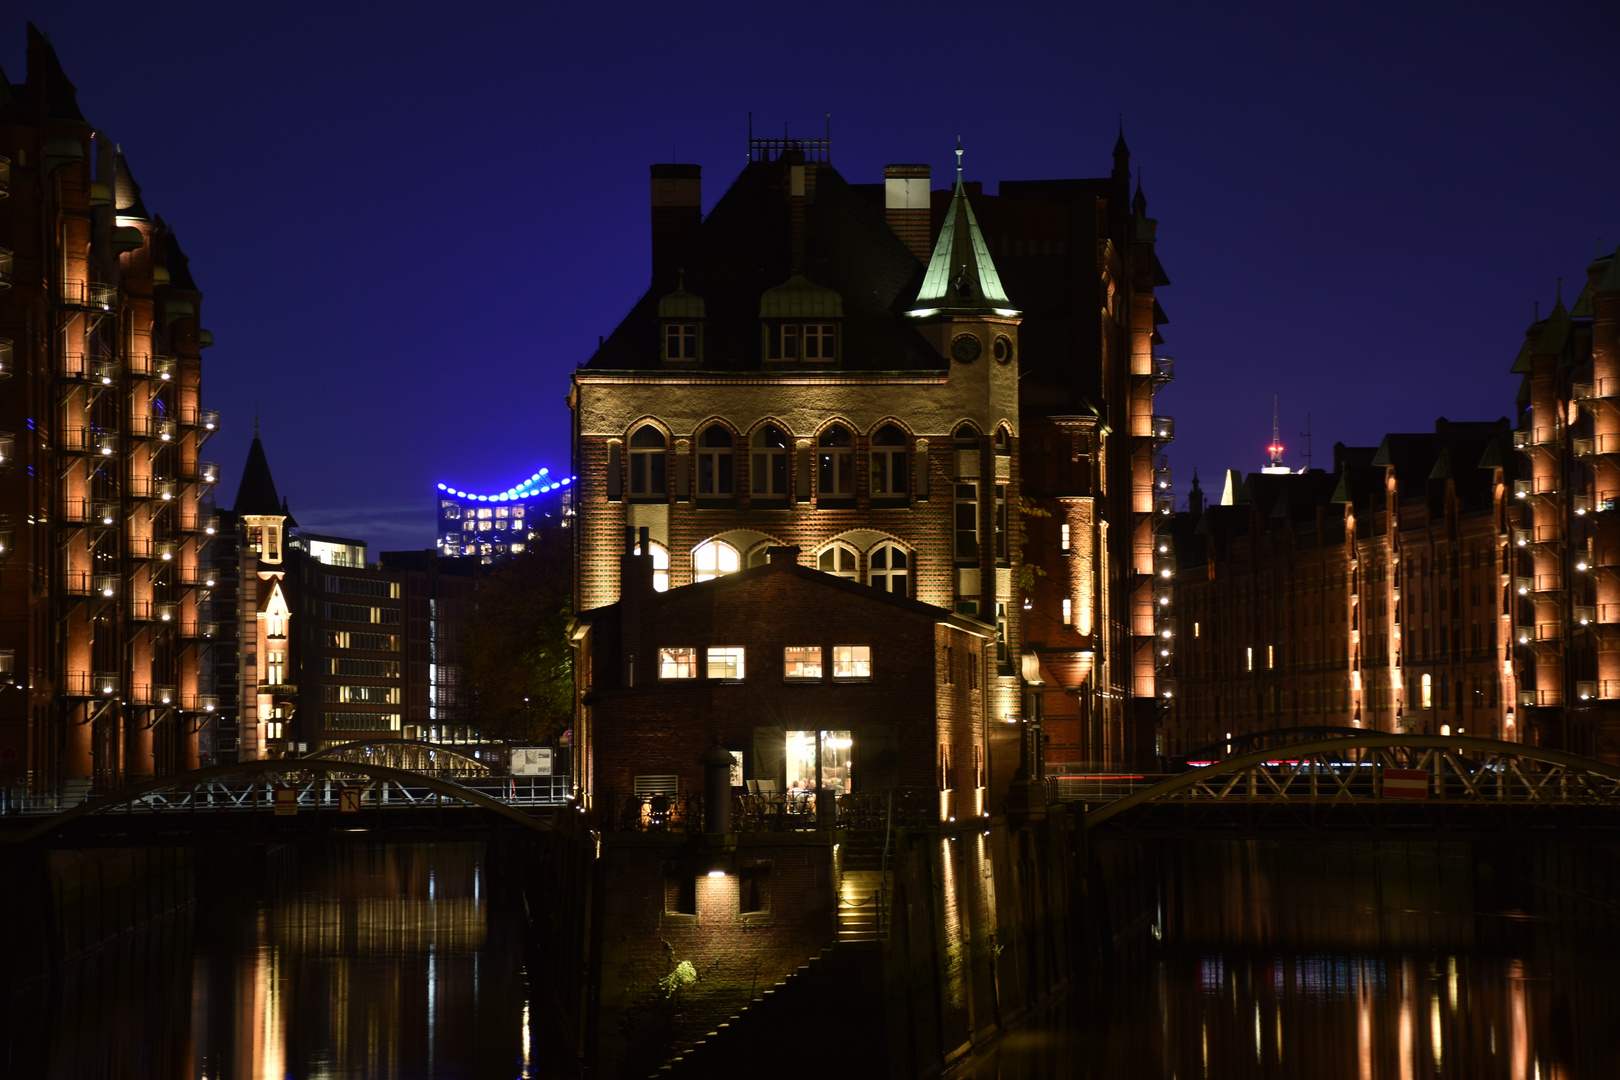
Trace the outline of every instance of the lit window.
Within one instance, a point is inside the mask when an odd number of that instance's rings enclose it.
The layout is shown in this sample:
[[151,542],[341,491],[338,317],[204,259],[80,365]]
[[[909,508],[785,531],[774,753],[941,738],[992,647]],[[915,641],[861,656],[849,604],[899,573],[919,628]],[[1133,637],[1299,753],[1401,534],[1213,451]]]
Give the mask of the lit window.
[[893,424],[880,428],[872,438],[871,469],[871,493],[874,497],[885,496],[905,496],[908,490],[908,460],[906,434]]
[[1070,549],[1070,526],[1066,523],[1060,523],[1060,549],[1066,551]]
[[489,519],[493,517],[493,510],[488,507],[478,508],[477,516],[481,519]]
[[896,544],[887,541],[874,548],[869,557],[869,582],[875,589],[909,597],[909,553]]
[[766,425],[753,438],[752,467],[750,482],[752,494],[757,497],[786,497],[788,488],[788,467],[787,438],[783,431],[774,425]]
[[740,566],[740,557],[737,549],[721,541],[711,540],[699,545],[692,553],[693,575],[695,582],[706,581],[719,576],[737,571]]
[[698,462],[698,495],[703,496],[730,496],[734,490],[733,439],[731,433],[721,425],[713,425],[704,431],[699,441]]
[[707,678],[714,679],[739,680],[745,678],[744,647],[711,647],[706,650],[707,654]]
[[1072,600],[1069,598],[1063,598],[1061,602],[1062,616],[1063,625],[1072,625],[1073,620],[1072,611]]
[[854,440],[851,432],[841,425],[834,425],[822,434],[818,441],[818,494],[823,497],[832,496],[852,496],[854,492]]
[[1424,673],[1421,677],[1421,708],[1426,710],[1432,708],[1432,676]]
[[784,677],[788,679],[820,679],[822,675],[822,648],[818,646],[789,646],[784,648]]
[[494,524],[492,521],[484,520],[478,523],[479,530],[486,532],[491,530]]
[[665,451],[666,441],[664,436],[657,428],[647,425],[637,430],[630,438],[630,490],[632,495],[662,495],[665,491],[666,456]]
[[[669,588],[669,568],[670,560],[668,551],[663,545],[649,541],[649,548],[653,561],[653,586],[656,592],[667,592]],[[642,553],[638,543],[636,550],[637,555]],[[514,550],[519,546],[514,544]]]
[[1274,646],[1268,645],[1267,648],[1267,668],[1270,669],[1274,667]]
[[871,647],[866,645],[853,645],[849,646],[834,646],[833,671],[834,678],[864,679],[871,677]]
[[503,519],[509,517],[509,508],[505,506],[501,506],[494,509],[494,517],[498,519]]
[[525,514],[525,508],[522,504],[512,506],[511,511],[512,517],[517,518],[522,518]]
[[659,653],[659,679],[691,679],[697,677],[697,657],[695,648],[660,648]]
[[1253,671],[1253,647],[1246,647],[1246,669],[1249,671]]
[[856,552],[845,543],[836,542],[820,553],[818,560],[818,569],[825,573],[853,580],[858,577],[858,558]]
[[[510,546],[510,550],[515,554],[522,553],[525,549],[525,543],[512,543]],[[667,589],[667,572],[666,574],[665,589]]]

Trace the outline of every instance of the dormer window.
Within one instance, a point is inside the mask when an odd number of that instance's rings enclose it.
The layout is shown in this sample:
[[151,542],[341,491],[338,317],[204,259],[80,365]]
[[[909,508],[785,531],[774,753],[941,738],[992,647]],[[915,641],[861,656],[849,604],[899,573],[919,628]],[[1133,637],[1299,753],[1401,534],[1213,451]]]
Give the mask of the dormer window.
[[772,325],[769,329],[768,358],[772,360],[802,360],[814,362],[831,362],[837,358],[837,335],[835,323],[782,323]]
[[673,361],[696,361],[699,357],[699,323],[667,322],[665,326],[665,359]]

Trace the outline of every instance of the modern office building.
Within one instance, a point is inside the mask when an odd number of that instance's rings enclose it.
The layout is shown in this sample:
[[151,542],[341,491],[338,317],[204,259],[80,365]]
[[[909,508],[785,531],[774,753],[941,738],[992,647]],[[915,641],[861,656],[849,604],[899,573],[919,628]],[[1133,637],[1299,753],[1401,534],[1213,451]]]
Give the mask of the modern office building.
[[572,477],[552,479],[547,468],[543,468],[506,490],[478,495],[443,483],[437,485],[438,538],[436,542],[439,554],[446,557],[477,557],[482,564],[524,551],[527,544],[546,529],[568,527],[572,517]]
[[79,794],[196,766],[200,731],[216,710],[209,679],[206,547],[215,529],[210,495],[219,471],[200,455],[219,418],[201,404],[201,350],[213,342],[201,323],[202,297],[172,228],[148,209],[129,163],[110,137],[85,118],[48,39],[29,27],[25,81],[0,80],[0,370],[7,379],[0,397],[0,562],[0,667],[10,678],[0,695],[0,784],[37,793]]
[[1132,199],[1128,151],[1120,138],[1111,175],[1098,180],[1004,181],[994,197],[959,172],[949,189],[931,191],[928,166],[890,165],[879,183],[852,184],[831,167],[826,141],[752,140],[748,165],[705,218],[697,165],[652,166],[652,286],[573,379],[579,611],[616,602],[623,529],[647,529],[657,589],[674,588],[760,564],[771,547],[797,547],[808,566],[981,620],[998,630],[986,710],[993,723],[1045,718],[1048,760],[1080,768],[1127,764],[1151,749],[1159,708],[1156,639],[1171,603],[1154,592],[1156,482],[1169,483],[1160,451],[1172,424],[1153,412],[1153,396],[1172,371],[1153,351],[1164,316],[1154,294],[1167,280],[1154,254],[1155,227],[1139,187]]

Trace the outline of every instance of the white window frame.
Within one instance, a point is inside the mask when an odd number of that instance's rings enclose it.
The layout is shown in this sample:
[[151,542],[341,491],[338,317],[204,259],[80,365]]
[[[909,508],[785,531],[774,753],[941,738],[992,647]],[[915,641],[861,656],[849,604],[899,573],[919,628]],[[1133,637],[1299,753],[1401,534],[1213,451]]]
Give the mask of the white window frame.
[[[874,546],[868,554],[868,583],[881,591],[903,596],[910,597],[913,578],[915,557],[913,552],[894,541],[884,541]],[[893,588],[893,582],[896,577],[904,579],[904,585],[898,589]],[[896,555],[904,560],[904,566],[896,570],[894,563]],[[885,564],[881,568],[876,565],[880,560]]]
[[711,647],[705,649],[705,678],[729,681],[742,681],[746,675],[745,648],[741,646],[727,647]]
[[696,679],[698,671],[698,660],[696,647],[668,647],[659,649],[659,680]]
[[[783,646],[783,672],[785,681],[803,682],[821,681],[825,666],[823,647],[818,646]],[[810,654],[813,653],[813,671],[809,670],[812,662]]]
[[[778,424],[767,424],[756,432],[750,441],[751,467],[749,480],[751,494],[756,497],[787,498],[791,481],[790,449],[793,437]],[[767,433],[772,428],[782,436],[783,445],[779,447],[763,443]],[[781,490],[772,490],[771,480],[778,478],[776,466],[779,462],[780,470]]]
[[[833,541],[817,552],[815,567],[820,571],[842,579],[859,581],[859,554],[853,546],[844,541]],[[834,568],[829,570],[823,567],[823,562],[828,556],[832,556]]]
[[833,678],[841,680],[870,680],[872,676],[872,658],[870,645],[834,645],[833,650]]
[[723,540],[711,539],[699,544],[692,550],[691,557],[694,582],[702,582],[737,571],[741,566],[741,558],[737,548]]

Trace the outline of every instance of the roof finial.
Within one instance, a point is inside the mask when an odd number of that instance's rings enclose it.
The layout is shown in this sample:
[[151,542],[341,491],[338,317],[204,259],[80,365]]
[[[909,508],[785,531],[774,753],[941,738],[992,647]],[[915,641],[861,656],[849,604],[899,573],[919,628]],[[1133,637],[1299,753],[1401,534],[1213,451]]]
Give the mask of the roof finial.
[[1557,295],[1556,300],[1557,304],[1562,304],[1562,278],[1560,275],[1557,279]]
[[962,160],[963,155],[962,140],[959,134],[955,153],[957,160],[957,184],[960,188],[962,184],[963,173]]
[[259,415],[256,410],[254,421],[254,438],[259,440],[260,434]]

